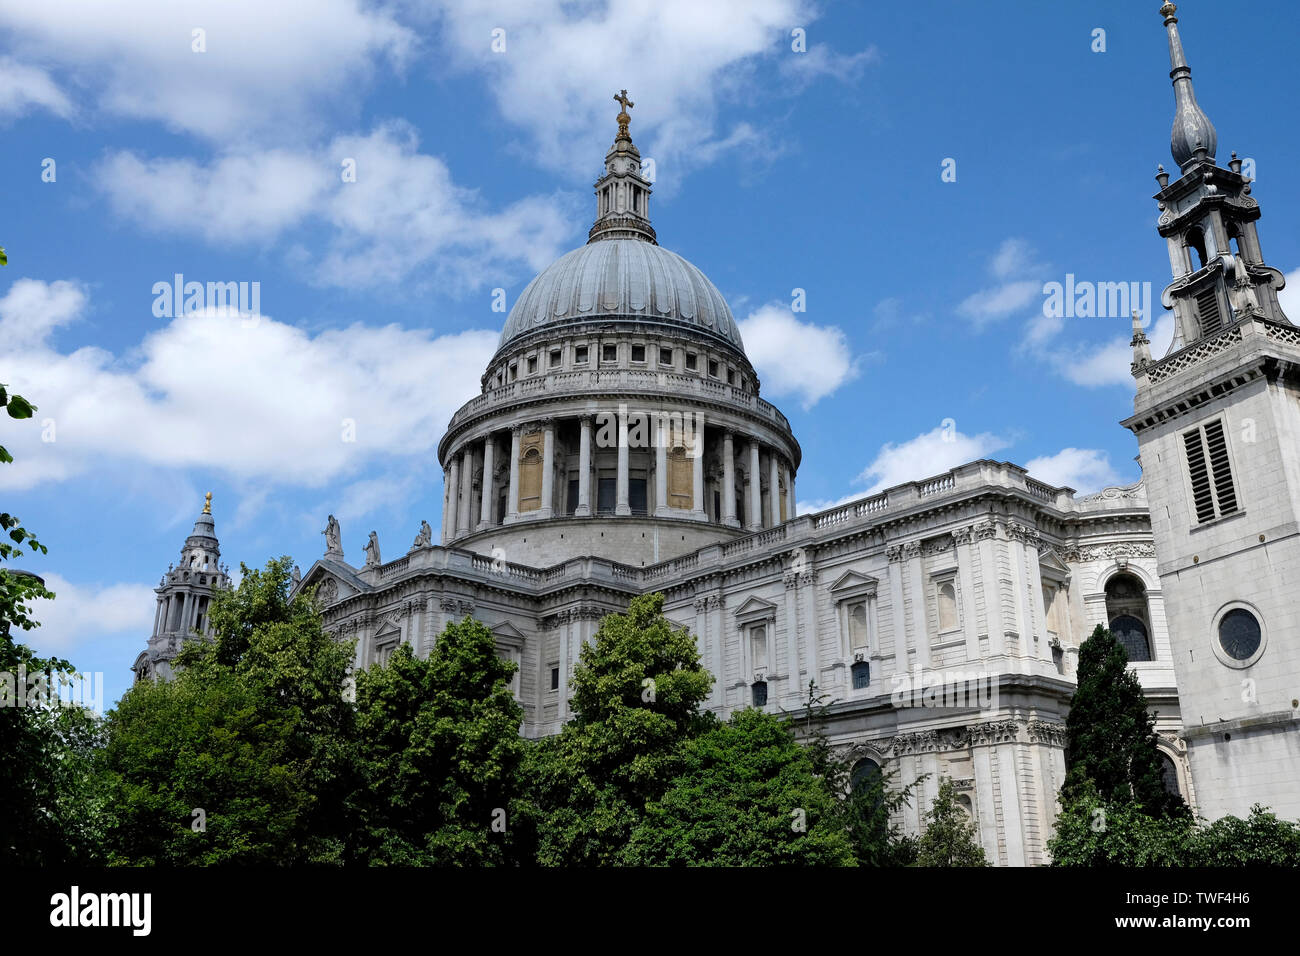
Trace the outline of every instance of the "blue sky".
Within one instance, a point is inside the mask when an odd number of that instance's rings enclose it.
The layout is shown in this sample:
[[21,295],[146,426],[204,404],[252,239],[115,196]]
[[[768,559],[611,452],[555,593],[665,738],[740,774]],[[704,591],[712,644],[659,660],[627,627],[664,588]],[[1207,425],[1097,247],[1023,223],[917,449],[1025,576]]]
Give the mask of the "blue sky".
[[[178,551],[210,489],[224,558],[235,568],[288,552],[306,569],[321,550],[326,513],[339,516],[346,550],[355,563],[372,528],[390,556],[405,552],[423,517],[438,527],[442,487],[435,446],[451,413],[474,393],[505,316],[491,309],[496,287],[512,302],[535,272],[584,240],[595,209],[590,189],[615,130],[613,92],[629,89],[634,141],[656,164],[651,216],[662,243],[702,267],[732,304],[767,397],[788,413],[805,453],[797,484],[802,508],[817,507],[988,455],[1028,465],[1042,479],[1088,491],[1138,478],[1135,441],[1116,423],[1131,411],[1127,318],[1044,317],[1044,282],[1150,282],[1157,301],[1151,336],[1160,355],[1170,326],[1157,297],[1170,276],[1164,244],[1155,231],[1155,164],[1168,166],[1173,101],[1159,3],[811,4],[795,0],[737,2],[487,3],[206,0],[49,0],[0,6],[0,237],[11,262],[0,274],[0,379],[39,405],[35,422],[5,424],[4,443],[19,461],[0,469],[0,493],[51,551],[24,561],[59,592],[30,643],[105,674],[107,700],[119,697],[153,620],[153,587]],[[1297,182],[1276,170],[1300,145],[1282,109],[1291,90],[1292,10],[1246,0],[1233,6],[1233,22],[1251,29],[1223,30],[1221,7],[1193,0],[1178,10],[1199,100],[1218,128],[1221,164],[1232,149],[1254,161],[1265,260],[1289,274],[1300,267]],[[259,315],[155,316],[154,283],[186,280],[259,283]],[[341,441],[342,419],[356,421],[356,442]],[[791,311],[792,289],[805,290],[807,311]],[[944,160],[955,160],[956,181],[942,181]]]

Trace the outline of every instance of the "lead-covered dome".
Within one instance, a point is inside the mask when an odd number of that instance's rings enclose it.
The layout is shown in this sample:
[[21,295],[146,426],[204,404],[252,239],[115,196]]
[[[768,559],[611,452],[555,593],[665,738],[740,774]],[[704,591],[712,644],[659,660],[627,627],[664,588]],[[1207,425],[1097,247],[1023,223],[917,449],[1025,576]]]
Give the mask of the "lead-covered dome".
[[736,322],[723,296],[702,271],[679,255],[642,238],[601,238],[563,256],[538,275],[525,289],[510,312],[499,343],[502,349],[512,340],[544,327],[556,327],[598,319],[630,319],[690,328],[717,337],[743,353],[743,345]]

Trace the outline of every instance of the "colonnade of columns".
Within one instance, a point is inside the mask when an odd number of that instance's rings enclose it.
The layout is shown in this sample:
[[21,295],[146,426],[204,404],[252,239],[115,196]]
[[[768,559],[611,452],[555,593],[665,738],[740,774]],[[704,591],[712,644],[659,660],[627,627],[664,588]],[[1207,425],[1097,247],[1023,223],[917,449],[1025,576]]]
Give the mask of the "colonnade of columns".
[[[158,599],[153,630],[154,635],[177,632],[183,635],[188,635],[194,626],[196,616],[201,607],[206,612],[206,605],[200,605],[200,601],[208,595],[190,591],[175,591]],[[207,620],[205,612],[204,619],[200,622],[206,631]]]
[[[697,415],[693,433],[683,439],[667,416],[650,417],[652,441],[630,441],[630,416],[624,412],[617,415],[616,448],[612,502],[592,493],[601,489],[593,480],[598,445],[597,434],[604,434],[613,421],[598,421],[595,415],[577,417],[577,454],[572,454],[572,419],[547,418],[510,426],[509,464],[504,513],[497,505],[502,483],[496,479],[504,429],[488,432],[463,443],[444,467],[443,543],[495,526],[558,516],[587,517],[600,513],[632,517],[633,455],[650,443],[655,453],[636,463],[654,483],[654,502],[635,513],[716,521],[726,527],[757,531],[794,517],[794,471],[781,449],[721,427],[711,428],[707,443],[702,415]],[[679,505],[687,496],[685,482],[670,481],[670,458],[690,460],[689,507]],[[713,476],[721,493],[717,508],[706,508],[706,459],[721,466]],[[568,466],[564,474],[564,501],[556,505],[555,482],[558,456],[565,466],[576,464],[576,476]],[[570,442],[562,456],[558,449],[557,431],[567,427]],[[576,478],[576,502],[567,482]],[[748,488],[738,489],[738,468]],[[748,495],[742,515],[739,494]],[[476,474],[480,476],[477,497],[474,489]],[[767,489],[761,488],[765,469]]]

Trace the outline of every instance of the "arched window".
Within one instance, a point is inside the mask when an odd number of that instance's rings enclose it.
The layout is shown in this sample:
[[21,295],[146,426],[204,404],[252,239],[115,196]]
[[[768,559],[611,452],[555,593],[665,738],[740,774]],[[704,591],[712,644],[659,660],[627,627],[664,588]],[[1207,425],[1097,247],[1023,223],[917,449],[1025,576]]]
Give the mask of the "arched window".
[[1128,573],[1120,573],[1113,576],[1105,585],[1107,618],[1109,630],[1126,650],[1130,661],[1148,661],[1153,660],[1150,641],[1150,616],[1145,587],[1137,577]]
[[850,650],[854,652],[865,651],[868,644],[867,610],[865,601],[858,601],[850,606],[848,612],[848,627],[850,642]]
[[941,632],[957,629],[959,625],[955,584],[951,581],[944,581],[938,585],[938,608],[939,628]]
[[873,787],[877,786],[882,776],[881,768],[877,762],[869,758],[864,758],[853,765],[850,775],[850,788],[853,796],[858,797],[870,792]]
[[1178,780],[1176,766],[1173,759],[1162,750],[1158,752],[1162,782],[1167,793],[1181,797],[1182,795]]
[[1193,269],[1197,271],[1206,265],[1207,257],[1206,246],[1203,231],[1198,227],[1193,227],[1186,232],[1185,244],[1189,252],[1194,252],[1195,256],[1192,262]]

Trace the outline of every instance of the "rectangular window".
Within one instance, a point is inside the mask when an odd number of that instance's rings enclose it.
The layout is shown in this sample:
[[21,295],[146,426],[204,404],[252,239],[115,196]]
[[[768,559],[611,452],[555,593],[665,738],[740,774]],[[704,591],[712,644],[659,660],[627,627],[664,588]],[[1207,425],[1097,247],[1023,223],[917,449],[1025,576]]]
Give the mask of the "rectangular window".
[[584,345],[575,347],[574,360],[575,364],[586,364],[588,361],[588,347]]
[[1184,446],[1192,495],[1192,503],[1198,524],[1238,512],[1238,507],[1227,446],[1227,440],[1221,420],[1216,420],[1183,433]]
[[530,374],[537,372],[538,363],[536,355],[528,358],[528,371]]
[[646,359],[645,345],[633,345],[631,348],[631,358],[632,362],[640,363],[644,363]]
[[633,514],[642,515],[647,514],[647,478],[629,478],[628,485],[629,508]]
[[518,371],[516,365],[512,364],[509,368],[509,375],[511,383],[517,379]]
[[756,672],[765,672],[768,666],[766,625],[756,625],[750,628],[750,636],[752,669]]
[[575,513],[579,502],[579,479],[573,478],[568,481],[566,505],[566,514],[571,515]]
[[867,605],[865,601],[858,601],[848,605],[846,609],[847,615],[847,626],[850,652],[857,653],[866,651],[868,643]]
[[688,370],[693,371],[697,369],[697,356],[693,353],[687,353],[685,357],[685,368]]
[[719,366],[717,360],[709,360],[708,365],[708,373],[710,377],[718,377]]
[[671,348],[660,348],[660,364],[669,365],[673,364],[673,352]]
[[598,494],[597,511],[602,514],[613,514],[616,504],[616,477],[601,477],[598,481]]
[[550,688],[553,692],[559,689],[560,681],[560,671],[558,665],[551,667],[550,676]]
[[617,346],[612,344],[607,344],[602,346],[602,361],[607,362],[613,362],[617,360]]
[[556,368],[561,365],[562,357],[561,349],[552,349],[549,354],[549,367]]

